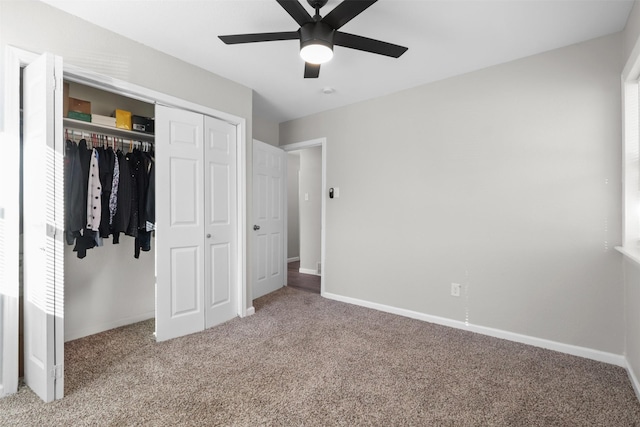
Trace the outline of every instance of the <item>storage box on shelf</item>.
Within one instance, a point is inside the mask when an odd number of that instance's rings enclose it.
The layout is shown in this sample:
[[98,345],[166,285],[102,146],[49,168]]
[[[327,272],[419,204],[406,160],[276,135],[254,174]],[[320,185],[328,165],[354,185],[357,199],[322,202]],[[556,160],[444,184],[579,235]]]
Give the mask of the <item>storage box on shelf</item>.
[[69,112],[72,111],[91,115],[91,102],[70,97],[69,98],[69,105],[68,103]]
[[154,133],[154,120],[155,119],[136,115],[132,115],[132,130],[147,133]]
[[71,109],[68,113],[68,118],[87,122],[92,122],[92,118],[91,114],[81,113],[83,112],[71,111]]
[[92,122],[96,124],[103,125],[103,126],[116,127],[116,118],[114,117],[106,116],[102,115],[92,114]]
[[115,117],[116,123],[116,127],[122,129],[128,130],[132,130],[131,121],[131,112],[124,110],[116,109],[113,114],[113,117]]

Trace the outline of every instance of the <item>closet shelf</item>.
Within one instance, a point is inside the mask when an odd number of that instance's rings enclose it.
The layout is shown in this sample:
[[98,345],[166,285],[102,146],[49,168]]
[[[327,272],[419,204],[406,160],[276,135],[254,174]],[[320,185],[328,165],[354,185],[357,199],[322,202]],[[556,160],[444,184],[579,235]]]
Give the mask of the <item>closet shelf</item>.
[[63,118],[63,123],[65,127],[105,134],[112,136],[143,141],[153,142],[155,138],[154,134],[149,134],[117,128],[84,121],[67,118]]

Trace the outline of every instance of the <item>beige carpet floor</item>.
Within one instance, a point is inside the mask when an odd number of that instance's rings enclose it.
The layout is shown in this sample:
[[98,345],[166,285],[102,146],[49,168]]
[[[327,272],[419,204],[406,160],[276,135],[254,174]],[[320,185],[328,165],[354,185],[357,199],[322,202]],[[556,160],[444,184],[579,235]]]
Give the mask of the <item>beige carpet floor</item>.
[[66,343],[65,399],[44,405],[27,387],[21,386],[17,393],[0,401],[0,426],[157,426],[190,425],[215,426],[357,426],[627,426],[640,425],[640,407],[624,369],[576,357],[327,300],[308,292],[286,288],[255,301],[256,315],[243,319],[236,319],[201,333],[157,344],[153,339],[154,321],[144,322]]

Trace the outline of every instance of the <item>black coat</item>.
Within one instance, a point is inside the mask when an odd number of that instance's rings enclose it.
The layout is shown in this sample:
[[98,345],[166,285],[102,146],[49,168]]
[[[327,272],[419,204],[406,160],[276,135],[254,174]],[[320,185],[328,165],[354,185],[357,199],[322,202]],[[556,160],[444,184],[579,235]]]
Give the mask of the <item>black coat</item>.
[[119,239],[118,233],[126,232],[128,230],[131,213],[131,176],[129,168],[129,164],[124,153],[119,149],[116,154],[119,165],[119,182],[117,196],[117,208],[113,218],[113,222],[111,226],[111,230],[114,235],[114,243],[117,243]]
[[90,166],[92,154],[92,149],[88,148],[87,144],[85,139],[81,139],[78,145],[78,151],[80,160],[82,177],[81,183],[82,185],[81,190],[83,197],[83,199],[81,203],[82,211],[83,228],[86,227],[87,215],[87,202],[88,182]]
[[86,207],[86,190],[84,193],[82,183],[83,175],[78,146],[72,140],[67,140],[65,144],[64,175],[65,187],[65,231],[68,244],[73,244],[74,238],[85,227]]
[[102,188],[101,193],[101,219],[99,227],[100,236],[104,238],[108,237],[110,234],[110,226],[109,221],[110,217],[109,206],[109,202],[111,194],[115,159],[115,154],[110,147],[106,149],[99,147],[98,149],[97,147],[99,163],[99,176]]

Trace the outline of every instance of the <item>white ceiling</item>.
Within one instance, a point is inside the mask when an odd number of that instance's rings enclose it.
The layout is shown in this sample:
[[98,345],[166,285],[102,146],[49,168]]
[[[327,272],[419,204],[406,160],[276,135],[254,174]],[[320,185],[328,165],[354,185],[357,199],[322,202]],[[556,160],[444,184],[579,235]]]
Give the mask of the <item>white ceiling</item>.
[[[224,45],[216,36],[242,33],[296,31],[299,25],[273,0],[43,0],[48,4],[146,45],[254,89],[254,114],[280,122],[372,98],[523,57],[617,32],[623,30],[633,3],[629,0],[380,0],[344,26],[342,31],[406,46],[410,49],[399,60],[336,46],[332,62],[322,65],[319,79],[303,79],[304,63],[298,54],[300,43],[296,40],[234,45]],[[320,13],[324,16],[342,0],[330,0]],[[336,91],[328,96],[321,91],[326,86]],[[314,13],[305,0],[301,0],[311,14]]]

